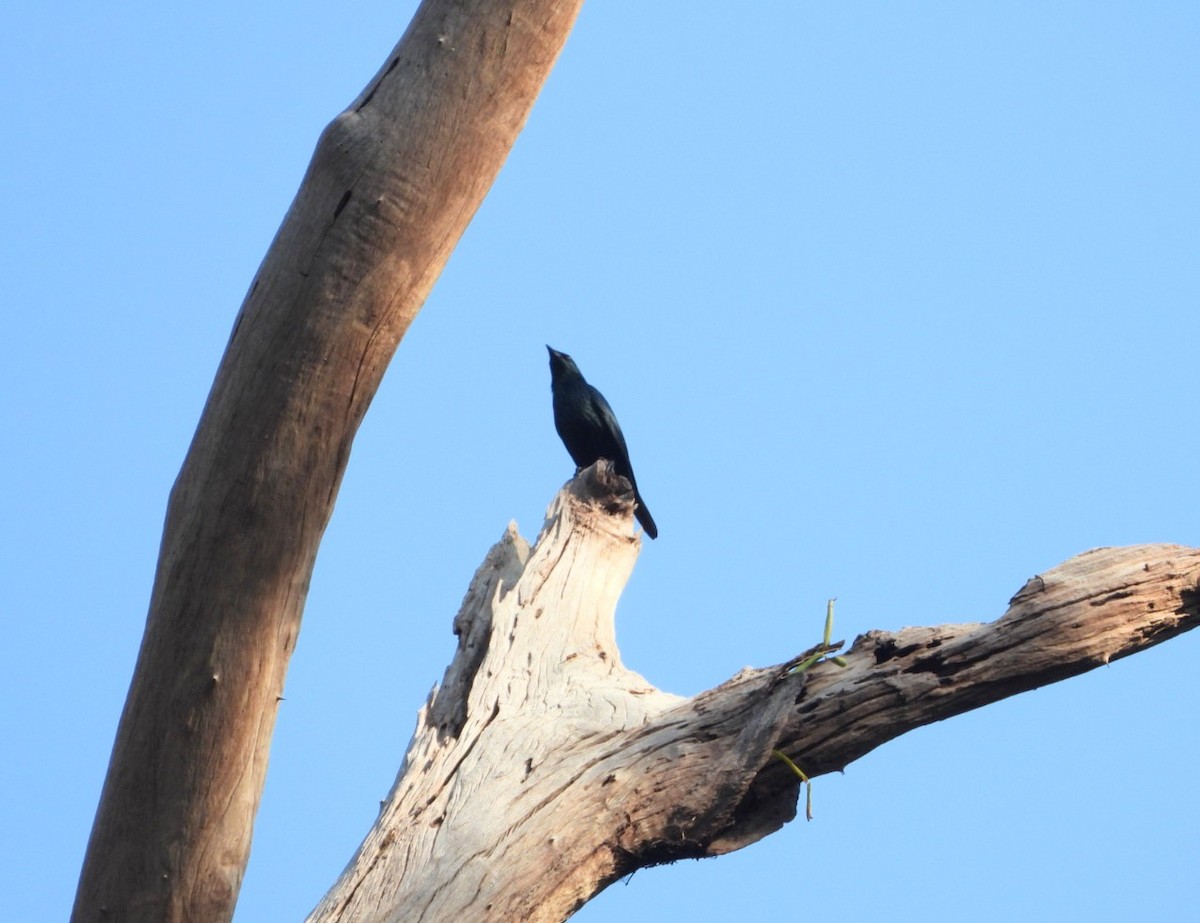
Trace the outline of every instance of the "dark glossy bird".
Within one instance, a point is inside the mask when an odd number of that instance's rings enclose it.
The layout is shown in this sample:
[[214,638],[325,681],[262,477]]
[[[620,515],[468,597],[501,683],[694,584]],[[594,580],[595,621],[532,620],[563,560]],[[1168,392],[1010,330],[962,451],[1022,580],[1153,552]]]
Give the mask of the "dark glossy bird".
[[586,381],[572,358],[547,346],[549,352],[555,428],[579,471],[602,458],[611,461],[616,472],[627,479],[632,485],[636,502],[635,517],[652,540],[658,536],[657,527],[640,494],[630,461],[625,439],[612,409],[601,393]]

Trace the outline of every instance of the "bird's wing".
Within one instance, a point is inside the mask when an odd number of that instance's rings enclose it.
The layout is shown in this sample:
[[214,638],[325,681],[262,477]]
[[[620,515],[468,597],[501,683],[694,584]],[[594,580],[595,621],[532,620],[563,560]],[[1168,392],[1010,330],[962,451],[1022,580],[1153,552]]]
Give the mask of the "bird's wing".
[[628,465],[628,449],[622,431],[613,411],[604,396],[595,388],[588,385],[591,409],[596,418],[603,427],[604,431],[611,435],[620,451],[622,458],[618,459],[609,459],[618,464]]

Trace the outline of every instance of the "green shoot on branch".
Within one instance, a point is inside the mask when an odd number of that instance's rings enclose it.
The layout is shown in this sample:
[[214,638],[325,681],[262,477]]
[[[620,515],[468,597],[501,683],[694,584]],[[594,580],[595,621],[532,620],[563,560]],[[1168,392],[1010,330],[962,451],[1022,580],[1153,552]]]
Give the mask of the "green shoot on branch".
[[[788,675],[798,674],[827,659],[836,665],[843,668],[847,666],[846,660],[840,656],[831,656],[843,646],[843,642],[832,642],[832,633],[835,597],[828,600],[822,643],[801,656],[799,660],[787,668]],[[812,781],[795,762],[780,750],[773,750],[771,754],[781,760],[800,780],[802,785],[807,785],[806,802],[806,819],[811,821],[813,817],[812,804]]]

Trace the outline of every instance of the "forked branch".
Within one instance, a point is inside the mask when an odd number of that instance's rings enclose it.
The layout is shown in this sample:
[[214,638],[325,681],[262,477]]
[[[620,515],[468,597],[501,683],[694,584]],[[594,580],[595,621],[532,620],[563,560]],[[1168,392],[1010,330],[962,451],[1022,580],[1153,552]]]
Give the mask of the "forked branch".
[[686,700],[659,690],[621,664],[613,629],[615,606],[641,546],[630,534],[631,499],[603,461],[582,473],[557,496],[532,550],[511,526],[477,572],[454,624],[460,642],[456,657],[424,709],[397,783],[361,849],[310,920],[563,920],[607,884],[637,868],[681,858],[717,855],[753,843],[795,817],[798,779],[772,752],[785,751],[812,776],[836,770],[903,732],[1121,658],[1187,630],[1200,621],[1200,550],[1164,544],[1088,551],[1028,582],[994,623],[869,632],[853,642],[844,668],[825,661],[797,674],[786,665],[741,672],[717,688]]

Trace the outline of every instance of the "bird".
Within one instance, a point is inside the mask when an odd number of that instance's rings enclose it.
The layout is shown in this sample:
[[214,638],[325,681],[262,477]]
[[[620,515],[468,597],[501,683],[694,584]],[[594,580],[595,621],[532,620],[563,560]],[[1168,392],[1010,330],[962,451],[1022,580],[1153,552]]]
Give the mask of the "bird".
[[635,516],[651,539],[657,539],[657,527],[640,493],[629,458],[627,446],[619,424],[609,404],[600,392],[586,381],[572,357],[548,346],[555,428],[579,471],[602,458],[612,462],[615,472],[627,479],[633,488],[636,503]]

